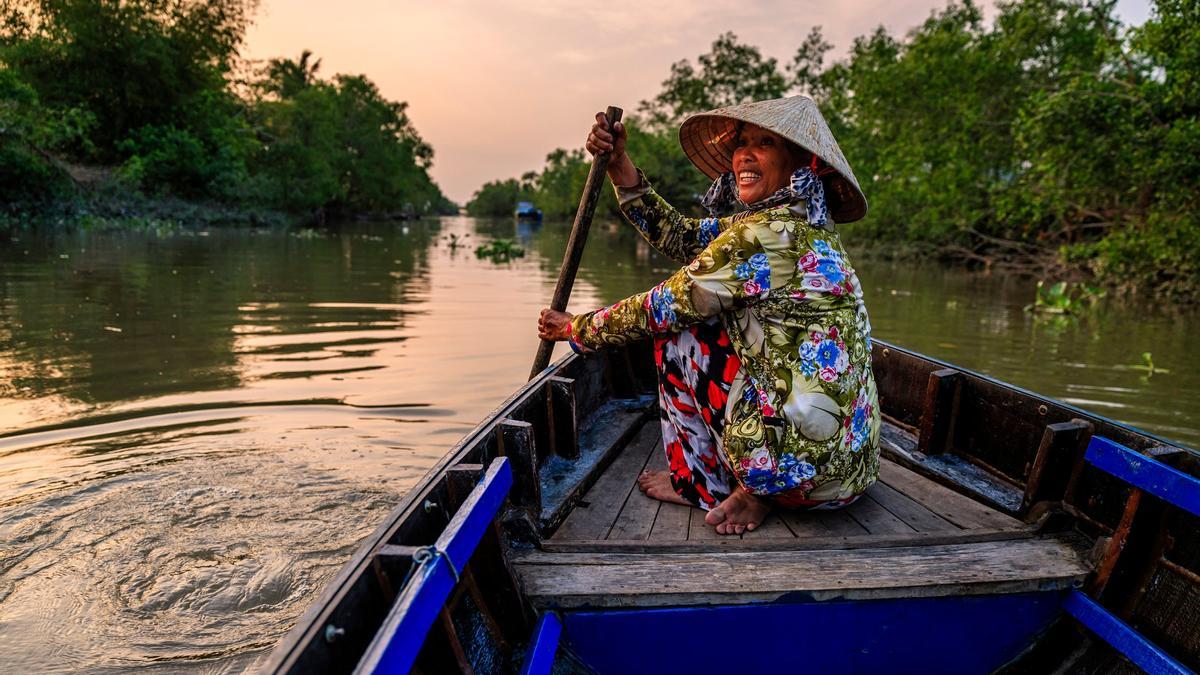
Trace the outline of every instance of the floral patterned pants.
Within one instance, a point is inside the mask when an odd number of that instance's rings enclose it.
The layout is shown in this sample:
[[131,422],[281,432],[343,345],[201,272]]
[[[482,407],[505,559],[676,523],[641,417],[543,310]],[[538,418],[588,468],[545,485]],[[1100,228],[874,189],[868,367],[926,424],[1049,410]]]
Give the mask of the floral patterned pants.
[[[659,402],[663,441],[672,483],[676,492],[693,504],[705,510],[715,507],[739,485],[723,451],[722,438],[728,393],[741,364],[724,327],[718,318],[692,325],[677,333],[661,334],[654,338],[654,349],[659,381]],[[854,502],[858,496],[846,500],[822,501],[804,499],[804,492],[793,490],[770,496],[771,501],[778,506],[808,509],[838,508]]]

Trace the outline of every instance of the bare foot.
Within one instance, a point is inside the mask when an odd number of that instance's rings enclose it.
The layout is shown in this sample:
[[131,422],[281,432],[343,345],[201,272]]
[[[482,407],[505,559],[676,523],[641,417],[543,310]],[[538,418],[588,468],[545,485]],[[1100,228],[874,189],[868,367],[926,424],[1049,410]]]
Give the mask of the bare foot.
[[706,524],[715,526],[716,531],[720,534],[736,534],[740,535],[747,531],[753,531],[761,524],[770,511],[770,505],[766,502],[755,497],[739,486],[730,496],[716,507],[709,511],[705,519]]
[[638,477],[638,486],[647,496],[664,502],[691,505],[688,501],[676,493],[672,485],[669,471],[645,471]]

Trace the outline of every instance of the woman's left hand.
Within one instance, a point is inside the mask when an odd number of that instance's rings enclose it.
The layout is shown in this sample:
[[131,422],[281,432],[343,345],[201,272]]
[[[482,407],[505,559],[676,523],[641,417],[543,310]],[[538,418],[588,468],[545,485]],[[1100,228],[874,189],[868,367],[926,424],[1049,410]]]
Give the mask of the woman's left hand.
[[570,322],[573,318],[572,314],[546,308],[541,311],[538,323],[538,334],[541,339],[556,341],[566,341],[569,337]]

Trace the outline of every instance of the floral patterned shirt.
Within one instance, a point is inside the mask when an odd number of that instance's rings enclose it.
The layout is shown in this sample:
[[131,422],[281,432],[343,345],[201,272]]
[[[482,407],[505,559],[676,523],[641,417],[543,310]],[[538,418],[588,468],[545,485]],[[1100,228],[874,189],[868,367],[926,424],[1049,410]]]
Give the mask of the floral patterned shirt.
[[644,179],[637,187],[617,190],[622,212],[653,247],[684,266],[655,287],[596,311],[574,316],[571,339],[586,348],[599,349],[674,331],[716,315],[723,322],[742,364],[733,382],[725,412],[724,453],[740,482],[750,493],[766,495],[799,488],[811,500],[843,499],[860,493],[877,479],[880,417],[870,359],[870,327],[860,284],[835,230],[809,225],[804,202],[718,219],[684,217],[655,192]]

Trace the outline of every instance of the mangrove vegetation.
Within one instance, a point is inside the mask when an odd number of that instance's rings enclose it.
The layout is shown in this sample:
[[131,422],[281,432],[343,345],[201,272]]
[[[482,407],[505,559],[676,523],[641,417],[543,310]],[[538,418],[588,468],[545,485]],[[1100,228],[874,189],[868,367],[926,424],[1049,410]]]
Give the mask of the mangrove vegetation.
[[[831,47],[816,26],[784,64],[726,32],[696,61],[675,62],[657,97],[643,102],[628,121],[630,154],[668,201],[695,211],[708,182],[685,158],[677,143],[677,126],[687,115],[725,105],[801,93],[817,100],[870,200],[870,215],[841,229],[861,249],[949,258],[995,269],[1015,269],[1065,279],[1091,277],[1112,288],[1145,291],[1177,299],[1200,299],[1200,24],[1200,1],[1156,0],[1150,19],[1139,27],[1120,24],[1112,0],[1021,0],[997,3],[995,20],[986,21],[979,6],[969,1],[951,4],[902,37],[881,29],[855,39],[844,59],[829,61]],[[583,150],[552,151],[543,170],[483,185],[467,207],[475,214],[509,213],[517,198],[535,201],[552,218],[571,214],[589,164]]]
[[256,6],[253,0],[0,0],[0,192],[0,226],[20,226],[47,221],[89,224],[201,220],[248,222],[309,221],[363,214],[418,215],[456,210],[427,173],[434,154],[407,116],[405,103],[388,100],[363,74],[323,77],[312,53],[251,64],[238,54]]

